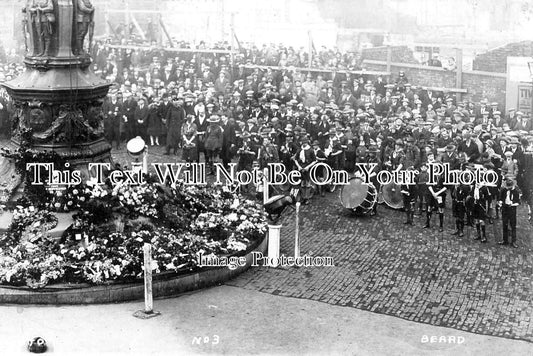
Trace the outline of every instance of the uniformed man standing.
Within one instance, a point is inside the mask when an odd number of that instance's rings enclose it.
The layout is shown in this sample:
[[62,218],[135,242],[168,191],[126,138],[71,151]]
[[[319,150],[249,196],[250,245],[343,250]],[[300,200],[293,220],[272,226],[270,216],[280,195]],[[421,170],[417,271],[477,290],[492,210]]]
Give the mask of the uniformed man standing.
[[433,210],[437,210],[439,217],[439,232],[443,232],[444,209],[445,205],[446,191],[447,189],[444,184],[444,178],[442,174],[437,178],[436,184],[430,185],[428,182],[428,191],[429,193],[427,201],[428,201],[428,206],[426,218],[426,223],[423,228],[430,228],[430,222]]
[[516,240],[516,210],[520,200],[520,191],[516,186],[516,182],[512,176],[507,176],[504,184],[503,184],[499,194],[499,205],[501,205],[503,233],[503,241],[498,242],[501,245],[509,245],[509,228],[511,231],[511,246],[517,249]]
[[[82,54],[84,51],[83,45],[85,37],[89,31],[90,26],[93,21],[94,8],[90,0],[77,0],[77,34],[76,32],[77,47],[75,50],[75,54]],[[90,49],[90,42],[89,44],[89,51]]]
[[39,42],[39,51],[38,56],[49,56],[50,47],[51,41],[54,31],[55,18],[54,11],[54,6],[52,0],[33,0],[29,9],[32,17],[32,21],[35,25]]
[[470,193],[470,185],[459,185],[453,192],[452,196],[453,202],[452,207],[456,225],[456,231],[451,234],[456,235],[460,237],[464,237],[465,216],[466,212],[466,200]]

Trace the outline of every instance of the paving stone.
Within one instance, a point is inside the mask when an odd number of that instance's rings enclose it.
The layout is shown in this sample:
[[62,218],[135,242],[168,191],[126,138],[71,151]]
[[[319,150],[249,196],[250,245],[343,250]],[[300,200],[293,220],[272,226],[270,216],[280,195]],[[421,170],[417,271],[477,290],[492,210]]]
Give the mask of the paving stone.
[[[438,233],[438,216],[432,217],[432,227],[427,230],[422,229],[425,218],[415,219],[416,226],[404,227],[404,213],[380,206],[376,216],[359,218],[346,213],[339,203],[338,192],[322,198],[314,198],[309,205],[302,206],[300,218],[301,255],[312,251],[314,256],[332,256],[336,267],[306,268],[291,268],[289,273],[273,268],[266,274],[263,267],[252,268],[227,284],[274,294],[269,285],[276,285],[276,294],[319,301],[387,314],[410,320],[483,334],[533,341],[533,330],[528,322],[533,312],[533,285],[530,278],[533,274],[533,228],[527,221],[527,212],[524,206],[518,208],[518,250],[497,245],[501,235],[501,219],[487,228],[488,244],[482,244],[472,239],[476,228],[468,228],[463,239],[450,235],[454,228],[450,210],[446,211],[444,233]],[[281,253],[290,256],[294,250],[294,211],[282,217]]]

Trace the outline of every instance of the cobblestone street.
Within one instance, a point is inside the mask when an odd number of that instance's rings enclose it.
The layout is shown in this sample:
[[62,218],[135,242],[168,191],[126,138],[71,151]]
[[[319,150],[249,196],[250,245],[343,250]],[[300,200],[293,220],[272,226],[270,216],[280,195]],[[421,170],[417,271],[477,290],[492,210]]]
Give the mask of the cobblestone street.
[[[531,321],[533,310],[533,259],[531,252],[533,230],[527,221],[526,207],[519,209],[518,249],[503,247],[496,244],[501,238],[501,219],[487,226],[488,244],[472,240],[476,228],[470,228],[462,238],[449,235],[454,226],[448,208],[445,220],[446,230],[441,234],[435,226],[429,230],[421,229],[426,217],[416,219],[413,227],[403,226],[404,214],[381,206],[376,217],[356,218],[340,205],[337,192],[325,198],[316,198],[311,204],[302,207],[300,237],[302,254],[333,257],[335,267],[291,268],[254,268],[226,284],[277,295],[309,299],[381,313],[431,325],[445,326],[476,333],[533,341],[533,325]],[[294,211],[283,218],[281,253],[290,256],[294,254]],[[433,226],[437,225],[434,215]]]

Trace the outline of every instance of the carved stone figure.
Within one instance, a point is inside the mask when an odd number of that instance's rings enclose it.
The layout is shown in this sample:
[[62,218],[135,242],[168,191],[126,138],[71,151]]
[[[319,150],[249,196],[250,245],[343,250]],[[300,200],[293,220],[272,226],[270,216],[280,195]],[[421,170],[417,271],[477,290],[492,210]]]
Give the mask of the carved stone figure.
[[38,56],[49,56],[50,47],[55,25],[54,5],[52,0],[31,0],[29,8],[26,10],[30,12],[31,18],[31,22],[36,30],[39,51]]
[[74,49],[76,55],[82,54],[84,51],[84,39],[89,32],[89,43],[87,52],[90,52],[90,48],[94,29],[94,23],[93,19],[94,13],[94,8],[90,0],[76,0],[77,8],[77,31],[76,35],[77,43],[77,48]]
[[25,5],[22,9],[22,31],[24,38],[24,42],[26,53],[28,52],[28,35],[30,31],[29,32],[28,17],[27,8]]

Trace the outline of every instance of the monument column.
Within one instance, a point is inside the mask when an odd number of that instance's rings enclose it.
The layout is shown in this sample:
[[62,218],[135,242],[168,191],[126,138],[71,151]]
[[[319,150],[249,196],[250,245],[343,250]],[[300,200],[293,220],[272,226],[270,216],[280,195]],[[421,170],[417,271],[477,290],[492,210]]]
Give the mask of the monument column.
[[[74,16],[74,9],[73,5],[72,0],[58,0],[58,48],[57,57],[73,57],[72,46],[72,26],[75,21]],[[70,21],[70,26],[66,27],[65,25]]]
[[[91,57],[82,50],[79,55],[74,55],[73,47],[78,33],[76,17],[78,2],[70,0],[41,0],[26,2],[25,12],[27,20],[27,30],[30,34],[27,53],[24,62],[26,70],[13,80],[1,84],[12,98],[14,110],[10,115],[13,123],[11,140],[7,148],[13,152],[23,148],[39,153],[54,152],[65,162],[69,162],[71,167],[86,172],[88,163],[95,162],[111,163],[111,147],[104,137],[102,104],[111,84],[97,76],[90,69]],[[0,173],[0,202],[12,193],[13,182],[21,181],[20,177],[13,177],[13,169],[4,168]],[[10,167],[15,163],[3,158],[2,167]],[[36,48],[42,49],[44,43],[47,50],[40,53],[36,53]],[[83,2],[90,4],[89,0]]]

